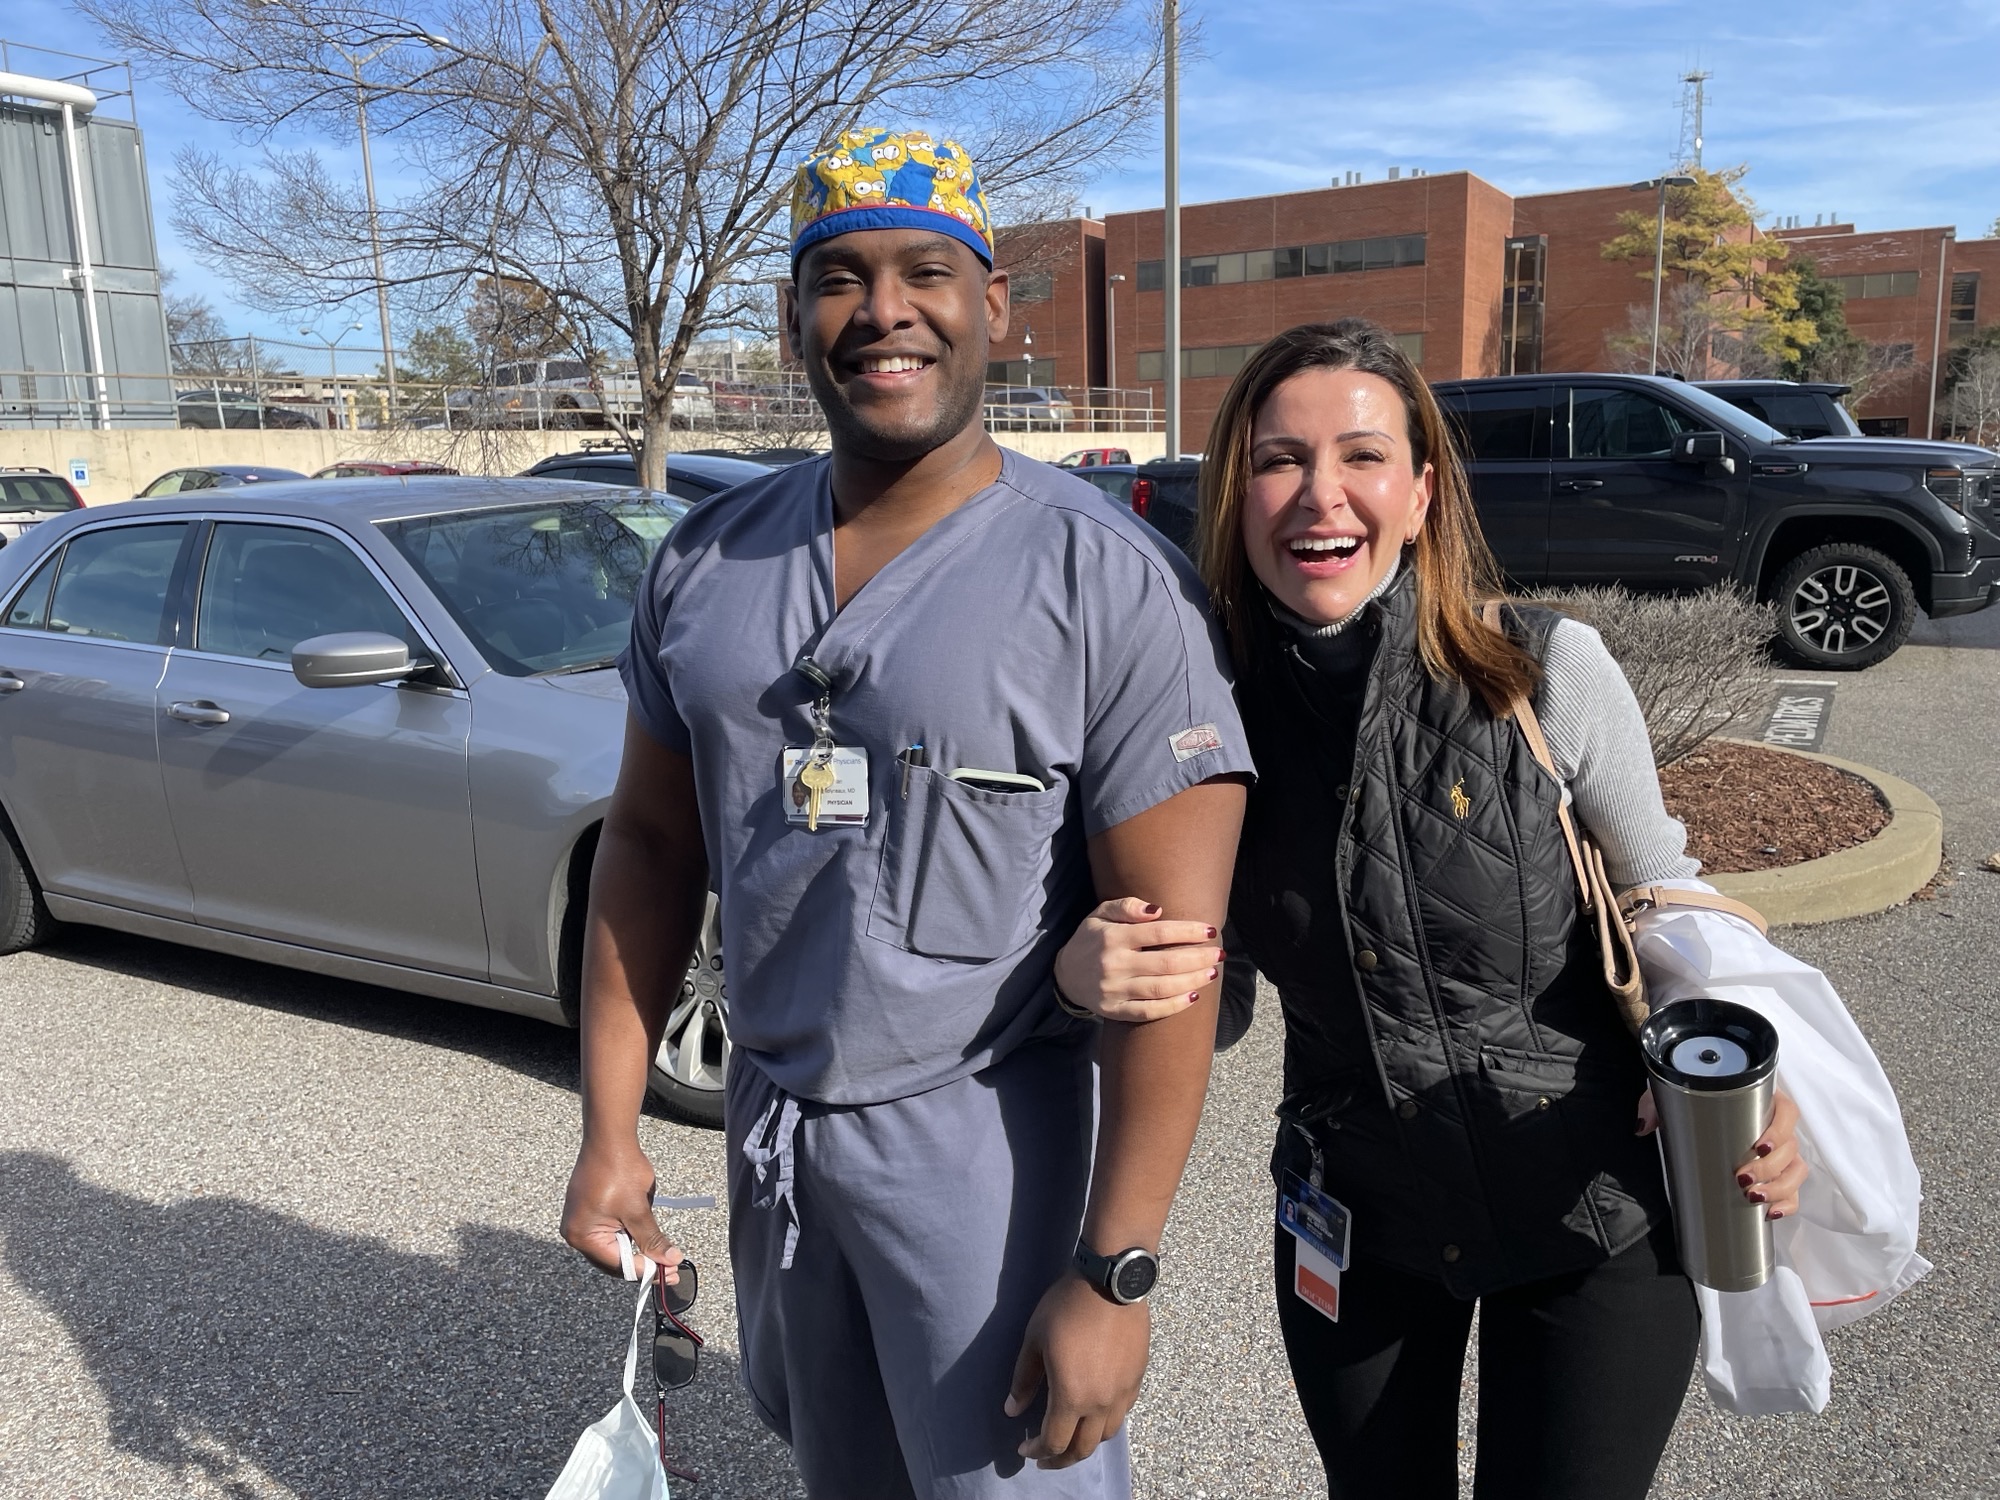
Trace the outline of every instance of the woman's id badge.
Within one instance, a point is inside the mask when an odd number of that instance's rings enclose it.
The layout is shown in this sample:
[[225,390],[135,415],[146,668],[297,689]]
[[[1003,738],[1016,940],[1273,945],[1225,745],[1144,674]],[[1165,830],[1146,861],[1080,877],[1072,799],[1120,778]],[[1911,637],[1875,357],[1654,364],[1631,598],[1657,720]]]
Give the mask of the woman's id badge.
[[828,752],[816,751],[815,747],[785,747],[782,757],[780,793],[788,823],[815,831],[822,825],[866,826],[870,809],[867,750],[833,745]]
[[1351,1231],[1350,1215],[1344,1205],[1295,1174],[1287,1171],[1278,1199],[1278,1225],[1295,1237],[1295,1295],[1334,1322],[1339,1320],[1340,1277],[1348,1262]]

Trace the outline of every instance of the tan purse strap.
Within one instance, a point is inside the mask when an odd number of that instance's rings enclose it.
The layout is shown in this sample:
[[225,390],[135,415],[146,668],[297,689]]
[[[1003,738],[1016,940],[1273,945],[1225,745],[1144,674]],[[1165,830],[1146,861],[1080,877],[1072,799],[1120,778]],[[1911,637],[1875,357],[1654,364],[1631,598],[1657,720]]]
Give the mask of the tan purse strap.
[[1768,923],[1761,913],[1744,902],[1716,893],[1687,891],[1648,885],[1631,888],[1620,895],[1619,908],[1627,923],[1646,910],[1678,908],[1712,910],[1736,917],[1750,924],[1762,935],[1768,935]]
[[[1594,911],[1597,904],[1590,873],[1563,786],[1563,780],[1555,765],[1538,719],[1526,694],[1517,690],[1510,699],[1510,711],[1528,744],[1534,759],[1559,786],[1558,818],[1585,909]],[[1483,606],[1482,619],[1487,627],[1504,635],[1500,600],[1490,600]]]

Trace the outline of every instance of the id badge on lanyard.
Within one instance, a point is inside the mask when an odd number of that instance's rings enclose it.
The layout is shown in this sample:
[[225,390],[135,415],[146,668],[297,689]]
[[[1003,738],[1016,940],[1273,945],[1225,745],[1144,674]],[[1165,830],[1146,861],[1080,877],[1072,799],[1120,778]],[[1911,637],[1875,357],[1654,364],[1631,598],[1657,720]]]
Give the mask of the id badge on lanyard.
[[1352,1218],[1346,1207],[1316,1186],[1287,1170],[1278,1198],[1278,1225],[1295,1238],[1295,1296],[1334,1322],[1339,1321],[1340,1276],[1348,1265]]
[[802,655],[796,667],[821,689],[810,710],[815,741],[809,746],[786,746],[782,752],[780,771],[780,790],[787,823],[816,832],[823,826],[866,826],[870,810],[867,749],[841,746],[833,738],[830,719],[832,682],[809,655]]

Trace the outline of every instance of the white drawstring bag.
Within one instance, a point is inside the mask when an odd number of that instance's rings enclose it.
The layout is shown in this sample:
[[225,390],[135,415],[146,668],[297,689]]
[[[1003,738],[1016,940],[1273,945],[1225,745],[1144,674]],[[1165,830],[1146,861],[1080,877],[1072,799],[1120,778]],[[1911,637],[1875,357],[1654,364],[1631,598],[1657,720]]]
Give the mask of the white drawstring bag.
[[623,1396],[617,1405],[582,1434],[546,1500],[669,1500],[669,1491],[658,1453],[657,1434],[633,1397],[640,1348],[640,1325],[647,1310],[657,1267],[646,1259],[623,1374]]
[[[1821,1335],[1881,1308],[1932,1269],[1916,1251],[1922,1187],[1893,1089],[1872,1050],[1824,974],[1781,950],[1747,923],[1723,913],[1693,908],[1656,908],[1637,915],[1634,938],[1649,1002],[1655,1007],[1700,994],[1748,1006],[1770,1021],[1779,1034],[1778,1084],[1798,1105],[1800,1146],[1809,1166],[1798,1213],[1773,1225],[1776,1270],[1765,1286],[1748,1293],[1722,1293],[1696,1286],[1703,1324],[1702,1358],[1707,1388],[1718,1405],[1742,1416],[1823,1410],[1830,1395],[1831,1368]],[[1713,891],[1700,881],[1672,881],[1666,888]]]

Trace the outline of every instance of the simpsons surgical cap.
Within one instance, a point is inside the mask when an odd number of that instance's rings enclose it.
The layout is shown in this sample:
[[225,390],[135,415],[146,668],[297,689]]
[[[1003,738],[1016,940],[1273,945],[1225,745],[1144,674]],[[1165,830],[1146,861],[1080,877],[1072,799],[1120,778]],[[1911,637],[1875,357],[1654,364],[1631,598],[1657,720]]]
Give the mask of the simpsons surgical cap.
[[923,132],[894,132],[864,127],[844,132],[830,148],[800,163],[792,203],[792,263],[812,244],[859,229],[931,228],[959,239],[990,268],[995,258],[984,193],[969,155],[953,141],[937,141]]

